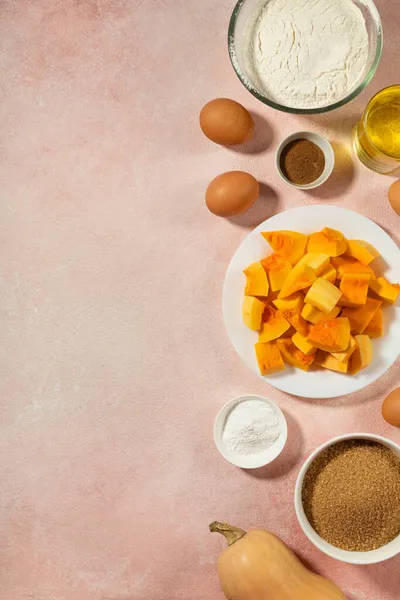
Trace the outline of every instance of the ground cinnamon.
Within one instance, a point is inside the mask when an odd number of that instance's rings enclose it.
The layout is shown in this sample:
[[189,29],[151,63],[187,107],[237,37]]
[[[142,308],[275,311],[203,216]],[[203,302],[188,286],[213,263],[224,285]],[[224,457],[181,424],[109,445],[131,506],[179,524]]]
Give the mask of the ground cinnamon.
[[283,173],[289,181],[297,185],[305,185],[313,182],[320,177],[325,167],[325,157],[323,151],[314,143],[307,139],[298,139],[290,142],[283,150],[280,159],[280,165]]

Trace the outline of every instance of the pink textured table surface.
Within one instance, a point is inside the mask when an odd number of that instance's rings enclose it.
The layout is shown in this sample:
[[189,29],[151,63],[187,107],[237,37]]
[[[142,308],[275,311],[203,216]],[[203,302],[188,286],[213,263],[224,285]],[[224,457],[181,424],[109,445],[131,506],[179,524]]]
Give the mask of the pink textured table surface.
[[[29,0],[4,0],[0,6],[1,132],[1,245],[0,554],[0,600],[197,600],[222,598],[214,566],[223,541],[207,532],[208,522],[218,518],[246,528],[259,525],[275,532],[319,572],[336,580],[350,600],[399,600],[400,558],[370,568],[340,565],[314,549],[301,532],[293,513],[292,491],[301,462],[313,448],[331,436],[355,430],[377,432],[400,442],[400,433],[380,419],[381,399],[400,382],[398,363],[376,384],[348,398],[309,402],[274,391],[244,367],[229,344],[221,318],[221,286],[229,259],[250,228],[274,213],[297,205],[327,202],[358,210],[377,222],[399,240],[400,220],[391,210],[385,197],[391,179],[374,174],[355,162],[345,150],[352,126],[371,95],[382,87],[398,81],[400,13],[395,0],[377,0],[385,26],[386,49],[376,78],[360,97],[345,108],[324,116],[304,118],[280,114],[263,106],[242,88],[230,65],[225,41],[233,0]],[[280,403],[289,421],[289,442],[282,457],[265,470],[247,473],[224,462],[213,445],[212,422],[223,402],[243,392],[261,393]],[[337,171],[325,186],[308,194],[289,189],[279,179],[273,167],[273,152],[281,137],[302,128],[314,129],[340,145]],[[198,113],[203,104],[215,96],[231,96],[256,113],[257,138],[249,147],[233,151],[212,144],[198,132]],[[236,168],[248,170],[262,181],[262,198],[249,215],[229,221],[216,218],[206,211],[203,200],[205,186],[217,173]]]

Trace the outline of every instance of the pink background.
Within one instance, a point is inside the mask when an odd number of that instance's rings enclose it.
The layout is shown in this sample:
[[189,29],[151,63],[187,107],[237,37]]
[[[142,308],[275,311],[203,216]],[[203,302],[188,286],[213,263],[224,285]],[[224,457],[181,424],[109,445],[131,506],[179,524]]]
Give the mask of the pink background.
[[[400,433],[382,420],[379,407],[385,394],[400,383],[399,363],[367,390],[344,399],[308,401],[276,392],[243,366],[228,342],[221,318],[221,286],[230,257],[249,230],[263,219],[288,207],[329,201],[371,217],[400,241],[400,219],[389,207],[386,192],[392,179],[369,172],[349,155],[350,130],[373,92],[398,81],[400,13],[395,0],[377,0],[385,26],[386,47],[379,71],[368,89],[347,107],[327,115],[307,118],[281,114],[264,107],[241,86],[228,61],[226,31],[234,0],[3,0],[0,9],[1,68],[0,257],[1,310],[0,491],[0,600],[197,600],[222,598],[214,565],[224,543],[206,529],[212,519],[226,520],[245,528],[260,526],[273,530],[317,571],[336,580],[350,600],[394,600],[399,597],[400,557],[375,567],[343,566],[324,556],[307,541],[296,522],[291,496],[301,462],[314,447],[337,433],[363,430],[386,435],[400,443]],[[215,413],[229,398],[246,392],[261,393],[278,402],[288,417],[290,438],[284,453],[270,468],[247,473],[224,462],[213,445],[212,426]],[[304,127],[327,135],[336,145],[339,166],[325,187],[306,194],[284,186],[273,166],[274,149],[283,137]],[[204,103],[216,96],[233,97],[255,112],[257,139],[244,148],[229,150],[213,144],[199,133],[198,113]],[[262,181],[262,196],[254,210],[240,218],[225,221],[208,213],[204,204],[204,189],[215,175],[234,168],[249,171]]]

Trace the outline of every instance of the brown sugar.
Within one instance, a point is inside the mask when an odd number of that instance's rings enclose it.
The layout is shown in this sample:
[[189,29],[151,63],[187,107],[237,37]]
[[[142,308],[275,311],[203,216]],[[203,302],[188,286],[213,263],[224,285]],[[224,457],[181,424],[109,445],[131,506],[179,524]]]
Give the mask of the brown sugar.
[[326,541],[339,548],[349,551],[369,551],[382,547],[400,535],[400,458],[389,449],[381,444],[365,440],[352,440],[337,443],[323,451],[312,464],[306,473],[303,483],[302,496],[305,513],[314,530]]
[[313,182],[320,177],[324,170],[325,166],[325,157],[323,152],[319,146],[307,139],[298,139],[289,143],[283,150],[280,159],[280,164],[282,172],[288,180],[297,185],[305,185]]

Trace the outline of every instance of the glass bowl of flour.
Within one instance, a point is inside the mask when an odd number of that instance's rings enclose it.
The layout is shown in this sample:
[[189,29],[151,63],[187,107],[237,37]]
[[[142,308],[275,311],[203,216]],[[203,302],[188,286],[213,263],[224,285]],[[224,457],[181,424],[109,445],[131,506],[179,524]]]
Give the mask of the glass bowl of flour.
[[229,24],[228,43],[231,61],[236,73],[243,84],[254,96],[264,103],[281,111],[300,114],[322,113],[341,107],[353,99],[368,85],[375,73],[381,57],[383,45],[382,25],[378,10],[372,0],[239,0],[235,7]]

